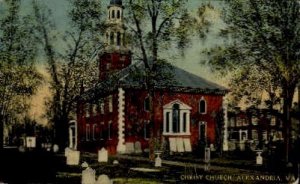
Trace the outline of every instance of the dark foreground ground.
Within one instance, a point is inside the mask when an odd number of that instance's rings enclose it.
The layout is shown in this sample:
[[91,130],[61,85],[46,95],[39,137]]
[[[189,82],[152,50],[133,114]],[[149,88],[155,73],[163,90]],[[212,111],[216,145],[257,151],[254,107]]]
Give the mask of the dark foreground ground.
[[[193,159],[188,159],[184,157],[179,158],[173,157],[173,160],[163,160],[163,167],[159,168],[153,167],[153,163],[148,161],[147,157],[122,155],[110,157],[108,163],[98,163],[96,154],[85,153],[81,155],[80,163],[86,161],[96,171],[96,175],[105,174],[114,180],[114,184],[122,183],[135,184],[180,183],[232,183],[274,183],[278,184],[283,183],[292,183],[287,181],[289,176],[286,168],[281,168],[279,172],[269,171],[263,166],[259,167],[255,166],[254,161],[245,160],[233,161],[222,159],[215,159],[212,163],[208,170],[204,170],[204,165],[201,160]],[[67,166],[65,158],[63,154],[56,154],[51,152],[41,151],[29,151],[22,153],[12,149],[7,149],[4,151],[0,152],[0,183],[15,183],[19,184],[34,183],[49,183],[66,184],[70,183],[74,184],[81,183],[81,173],[83,169],[81,166]],[[156,169],[151,172],[137,171],[132,168],[141,168]],[[118,160],[120,164],[114,165],[112,160]]]

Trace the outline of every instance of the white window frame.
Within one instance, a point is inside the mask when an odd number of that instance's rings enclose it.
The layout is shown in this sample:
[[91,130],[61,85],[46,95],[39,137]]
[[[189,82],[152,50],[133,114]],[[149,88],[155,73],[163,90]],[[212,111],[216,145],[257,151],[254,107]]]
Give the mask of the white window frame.
[[[204,97],[202,96],[199,102],[199,113],[202,114],[206,114],[207,112],[207,103]],[[201,102],[204,102],[205,103],[204,112],[200,111],[202,110],[201,107]]]
[[[163,107],[163,135],[191,135],[190,130],[190,115],[191,107],[183,103],[178,100],[175,101],[168,104]],[[179,132],[173,132],[173,106],[174,104],[178,104],[179,106]],[[183,130],[183,119],[185,112],[186,114],[186,122],[185,133]],[[169,115],[168,120],[169,118],[169,131],[167,131],[167,115]]]
[[100,114],[104,114],[105,113],[104,109],[105,105],[103,101],[100,101],[99,104],[99,108]]
[[86,103],[84,108],[85,110],[85,117],[90,117],[90,104],[87,103],[87,105]]

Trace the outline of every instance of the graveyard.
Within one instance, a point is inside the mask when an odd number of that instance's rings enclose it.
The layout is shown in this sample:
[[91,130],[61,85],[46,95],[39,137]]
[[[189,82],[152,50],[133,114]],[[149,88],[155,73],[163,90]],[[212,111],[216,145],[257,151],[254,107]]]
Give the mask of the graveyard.
[[[16,149],[7,149],[2,151],[0,161],[1,165],[0,176],[0,182],[7,183],[78,183],[86,184],[91,183],[95,184],[100,183],[110,183],[128,183],[132,184],[137,183],[149,184],[162,183],[195,183],[199,182],[210,183],[264,183],[267,181],[271,183],[286,183],[287,178],[292,171],[268,167],[268,162],[265,157],[261,166],[255,159],[255,155],[240,155],[235,157],[230,154],[223,157],[213,157],[209,160],[190,155],[174,155],[170,157],[162,155],[161,163],[157,163],[149,160],[148,156],[144,154],[127,154],[108,156],[106,150],[101,150],[97,153],[79,152],[72,150],[66,150],[66,152],[59,152],[40,150],[26,150],[23,153]],[[295,180],[295,177],[289,180]]]

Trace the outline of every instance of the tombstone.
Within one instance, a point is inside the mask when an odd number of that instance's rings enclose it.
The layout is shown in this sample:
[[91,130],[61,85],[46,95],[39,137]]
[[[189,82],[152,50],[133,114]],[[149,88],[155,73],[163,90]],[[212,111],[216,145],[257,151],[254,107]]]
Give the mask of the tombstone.
[[67,165],[79,165],[80,152],[78,151],[70,150],[69,152],[68,150],[67,159]]
[[257,151],[257,155],[258,154],[256,158],[256,164],[258,165],[262,165],[263,163],[263,157],[261,156],[262,152],[263,151]]
[[103,174],[99,176],[97,180],[96,184],[112,184],[112,182],[107,175]]
[[86,168],[86,169],[82,171],[82,179],[81,184],[95,184],[96,180],[94,179],[96,178],[95,174],[96,174],[94,169],[93,169],[89,167]]
[[138,141],[137,140],[134,144],[134,149],[135,153],[142,153],[141,143]]
[[204,160],[205,164],[204,166],[204,170],[207,171],[209,170],[210,162],[210,158],[211,160],[210,155],[211,157],[210,152],[210,148],[205,148]]
[[66,147],[65,150],[65,154],[64,154],[65,156],[66,158],[71,150],[69,147]]
[[26,151],[24,146],[22,145],[18,147],[19,152],[25,152]]
[[131,142],[127,142],[125,146],[126,146],[126,153],[131,154],[129,153],[134,153],[134,144]]
[[161,167],[162,165],[162,161],[160,157],[161,152],[156,152],[154,153],[158,156],[155,158],[155,167]]
[[54,144],[53,147],[53,152],[56,153],[59,151],[59,146],[56,144]]
[[118,165],[119,163],[119,161],[118,160],[114,160],[113,163],[113,165]]
[[104,148],[102,148],[102,149],[98,151],[98,162],[103,162],[107,163],[108,161],[108,151]]
[[112,182],[106,174],[101,174],[98,178],[96,184],[112,184]]
[[26,136],[26,147],[29,148],[35,148],[36,146],[36,137],[32,136],[28,136],[27,138]]

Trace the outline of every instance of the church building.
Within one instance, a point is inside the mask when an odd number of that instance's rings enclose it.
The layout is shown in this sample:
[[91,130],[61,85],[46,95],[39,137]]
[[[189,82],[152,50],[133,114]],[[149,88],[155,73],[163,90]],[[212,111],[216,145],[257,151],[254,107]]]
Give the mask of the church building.
[[92,151],[96,151],[104,147],[110,154],[123,153],[139,153],[149,151],[149,141],[154,137],[165,145],[164,149],[171,152],[192,152],[196,150],[200,143],[204,143],[208,145],[212,145],[216,143],[218,114],[222,114],[223,97],[229,91],[221,86],[174,66],[170,69],[162,69],[161,72],[170,72],[173,82],[170,84],[162,83],[155,86],[151,97],[149,92],[139,85],[137,77],[132,74],[138,71],[142,71],[144,66],[142,62],[132,63],[132,54],[125,42],[125,27],[123,21],[123,6],[121,0],[111,0],[108,9],[107,23],[109,27],[105,33],[106,46],[99,55],[99,81],[93,89],[88,89],[79,96],[77,100],[77,117],[76,122],[72,122],[76,127],[76,132],[71,139],[78,150]]

